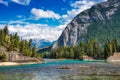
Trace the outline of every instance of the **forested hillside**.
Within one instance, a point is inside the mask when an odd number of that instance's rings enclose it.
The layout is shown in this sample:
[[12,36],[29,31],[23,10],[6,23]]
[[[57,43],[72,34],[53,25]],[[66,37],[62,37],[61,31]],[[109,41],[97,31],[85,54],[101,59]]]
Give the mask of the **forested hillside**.
[[97,38],[100,42],[101,43],[103,44],[106,40],[112,40],[113,38],[117,38],[118,39],[118,43],[120,43],[120,6],[119,8],[115,13],[112,17],[111,15],[111,19],[105,20],[101,22],[102,21],[97,21],[92,23],[88,29],[88,32],[85,36],[87,39],[89,35],[92,39],[93,39]]
[[5,26],[4,29],[0,29],[0,47],[3,49],[3,48],[5,49],[0,51],[0,60],[4,60],[7,59],[8,55],[7,57],[8,54],[4,52],[6,51],[3,50],[6,50],[8,52],[15,51],[19,53],[20,53],[20,55],[32,57],[37,57],[40,55],[36,54],[36,47],[34,47],[36,46],[32,47],[32,40],[30,39],[29,41],[25,40],[23,40],[16,34],[18,33],[15,33],[9,34],[9,31],[7,26]]

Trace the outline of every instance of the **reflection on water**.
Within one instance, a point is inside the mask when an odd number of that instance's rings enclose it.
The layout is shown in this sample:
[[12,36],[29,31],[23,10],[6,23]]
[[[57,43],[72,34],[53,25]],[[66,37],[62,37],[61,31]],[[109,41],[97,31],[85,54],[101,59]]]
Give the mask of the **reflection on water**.
[[0,76],[0,80],[32,80],[33,74],[31,73],[19,73],[15,72],[15,74],[5,73],[1,73]]
[[73,69],[62,70],[55,68],[58,66],[63,65],[67,64],[65,65],[74,64],[92,64],[90,63],[84,62],[71,60],[70,62],[70,60],[68,61],[65,60],[65,61],[50,62],[45,64],[38,64],[30,65],[18,66],[4,67],[0,67],[0,80],[120,80],[120,76],[109,76],[105,75],[107,76],[100,75],[102,76],[92,75],[93,76],[87,75],[83,75],[79,74],[79,70]]
[[46,75],[43,73],[16,73],[15,71],[15,74],[10,74],[6,73],[0,74],[0,80],[120,80],[120,76],[84,76],[76,75],[72,76],[66,75],[62,76],[58,75]]
[[118,76],[72,76],[71,78],[67,79],[64,78],[64,80],[70,80],[68,79],[75,80],[120,80],[120,77]]

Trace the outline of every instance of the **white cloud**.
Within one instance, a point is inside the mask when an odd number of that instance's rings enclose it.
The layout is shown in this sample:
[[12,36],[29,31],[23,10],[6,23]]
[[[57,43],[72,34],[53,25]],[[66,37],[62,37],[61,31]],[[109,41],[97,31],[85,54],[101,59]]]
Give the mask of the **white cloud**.
[[[80,1],[76,1],[75,3],[71,4],[72,7],[80,9],[78,8],[81,8],[83,12],[84,8],[85,9],[89,8],[96,3],[94,1],[82,0]],[[83,7],[84,6],[83,10],[81,7]]]
[[29,5],[31,0],[7,0],[9,1],[5,0],[0,0],[0,4],[4,4],[4,5],[8,6],[9,2],[13,2],[21,5]]
[[11,1],[21,5],[29,5],[31,0],[13,0]]
[[[28,40],[29,39],[37,39],[35,40],[39,39],[37,40],[44,39],[52,42],[53,41],[54,41],[59,37],[63,30],[62,26],[59,26],[54,28],[44,24],[28,24],[24,26],[17,24],[19,25],[13,26],[15,25],[8,25],[8,30],[9,28],[10,33],[14,33],[17,32],[19,36],[20,36],[24,39]],[[6,25],[0,25],[0,28],[2,28]]]
[[0,4],[4,4],[4,5],[8,6],[8,2],[3,0],[0,0]]
[[32,18],[37,20],[41,18],[49,18],[56,19],[60,19],[60,15],[52,11],[48,10],[44,11],[45,10],[39,9],[34,8],[31,10]]

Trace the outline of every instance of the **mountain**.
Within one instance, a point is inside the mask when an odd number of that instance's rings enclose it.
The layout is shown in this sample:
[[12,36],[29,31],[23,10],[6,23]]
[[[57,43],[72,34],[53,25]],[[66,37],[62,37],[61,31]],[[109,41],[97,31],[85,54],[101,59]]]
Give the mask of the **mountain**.
[[55,41],[51,42],[47,40],[43,39],[39,40],[33,40],[32,43],[33,47],[35,44],[37,48],[43,48],[47,46],[52,46],[53,45]]
[[47,47],[40,48],[37,50],[37,54],[38,53],[50,52],[52,48],[52,46],[45,46]]
[[78,44],[79,44],[80,41],[84,41],[88,39],[88,37],[91,37],[93,39],[97,38],[101,43],[106,41],[107,40],[111,40],[113,38],[118,38],[119,43],[120,41],[120,1],[118,0],[108,0],[108,1],[97,4],[91,7],[91,8],[84,11],[77,15],[66,27],[59,38],[55,43],[53,46],[53,48],[56,48],[64,46],[64,47],[69,46],[74,46]]

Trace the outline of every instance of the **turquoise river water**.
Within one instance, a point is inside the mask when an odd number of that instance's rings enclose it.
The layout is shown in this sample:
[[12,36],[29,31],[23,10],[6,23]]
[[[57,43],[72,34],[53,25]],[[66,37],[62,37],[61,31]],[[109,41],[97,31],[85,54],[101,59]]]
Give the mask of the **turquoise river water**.
[[[87,61],[71,60],[51,60],[53,61],[46,60],[46,63],[42,64],[23,65],[21,66],[12,66],[0,67],[0,80],[120,80],[119,71],[120,73],[120,66],[115,64],[113,67],[112,64],[104,62],[105,61],[90,61],[92,62]],[[58,69],[59,66],[63,66],[65,65],[69,66],[74,66],[87,65],[99,67],[99,68],[96,69],[102,69],[104,73],[108,72],[112,70],[115,73],[117,73],[117,75],[98,75],[95,73],[99,71],[96,70],[96,72],[94,68],[94,70],[76,69],[78,68],[68,69]],[[106,69],[106,72],[105,71]],[[116,71],[118,72],[115,72]]]

